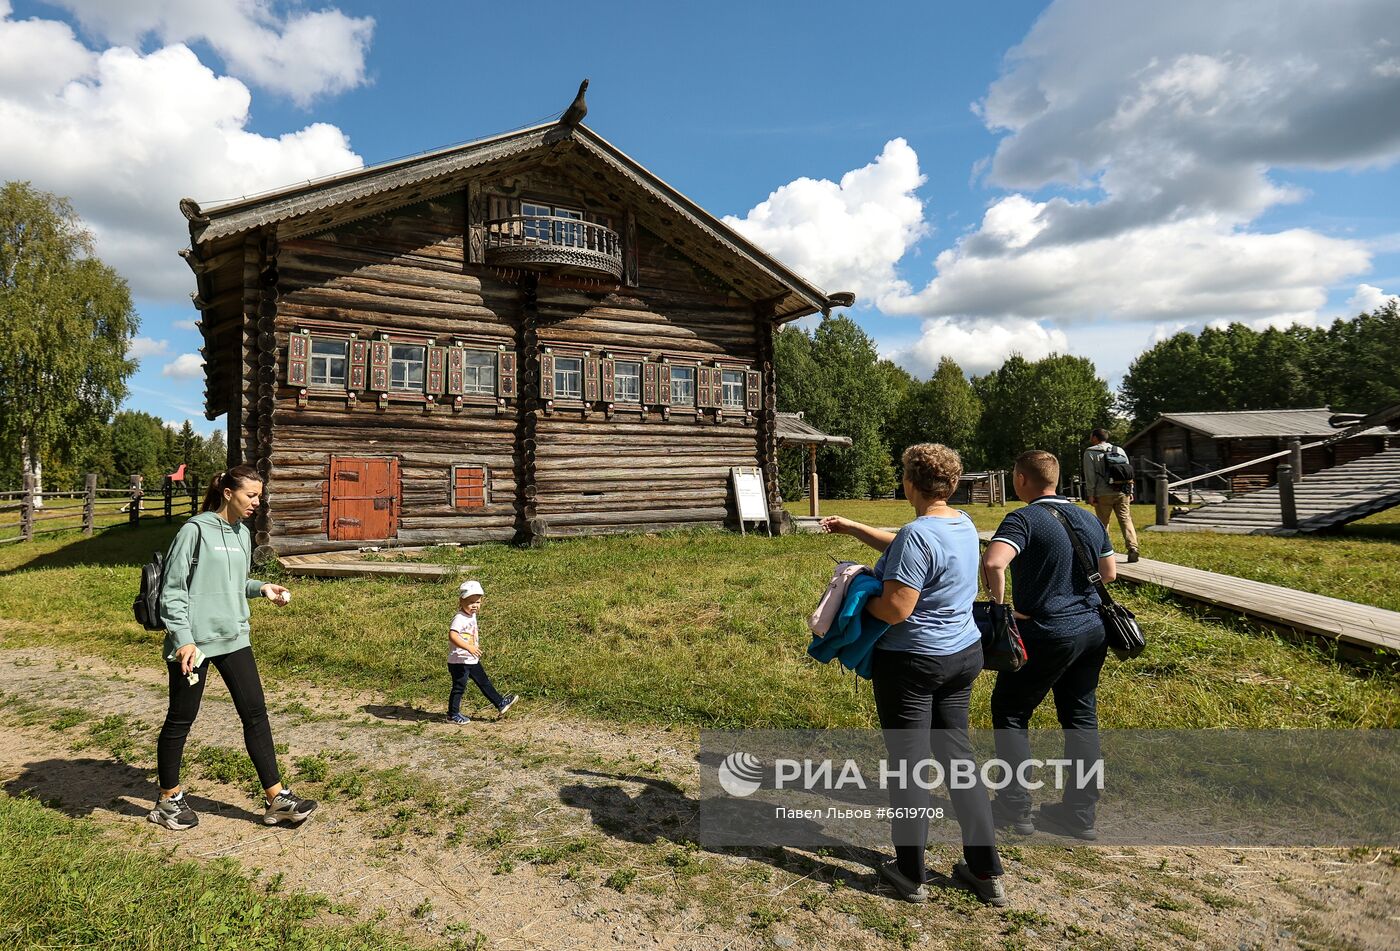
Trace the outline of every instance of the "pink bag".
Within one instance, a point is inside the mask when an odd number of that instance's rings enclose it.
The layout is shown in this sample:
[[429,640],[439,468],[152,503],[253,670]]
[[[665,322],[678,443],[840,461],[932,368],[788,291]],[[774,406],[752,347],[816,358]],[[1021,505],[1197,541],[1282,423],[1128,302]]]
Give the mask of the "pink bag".
[[854,578],[865,573],[873,573],[869,567],[859,562],[843,561],[836,565],[831,581],[821,597],[817,606],[808,619],[807,624],[811,632],[820,637],[828,632],[844,600],[847,589]]

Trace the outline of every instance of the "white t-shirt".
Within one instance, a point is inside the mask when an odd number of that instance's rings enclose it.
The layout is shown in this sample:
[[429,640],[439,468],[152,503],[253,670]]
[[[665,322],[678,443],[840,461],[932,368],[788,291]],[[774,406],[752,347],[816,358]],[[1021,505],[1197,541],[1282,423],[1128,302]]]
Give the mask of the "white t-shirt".
[[[450,626],[451,631],[461,635],[463,639],[479,650],[477,619],[475,615],[469,615],[459,612],[455,616]],[[448,663],[453,664],[474,664],[480,662],[478,658],[453,644],[449,648]]]

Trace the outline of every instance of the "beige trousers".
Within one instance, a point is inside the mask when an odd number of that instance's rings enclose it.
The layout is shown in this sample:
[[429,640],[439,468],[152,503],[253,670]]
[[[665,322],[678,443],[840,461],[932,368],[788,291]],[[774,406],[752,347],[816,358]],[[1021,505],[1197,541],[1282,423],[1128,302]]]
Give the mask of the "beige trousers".
[[1138,549],[1138,540],[1130,509],[1131,496],[1121,493],[1106,493],[1097,496],[1094,505],[1097,516],[1106,529],[1109,527],[1110,517],[1116,514],[1129,551]]

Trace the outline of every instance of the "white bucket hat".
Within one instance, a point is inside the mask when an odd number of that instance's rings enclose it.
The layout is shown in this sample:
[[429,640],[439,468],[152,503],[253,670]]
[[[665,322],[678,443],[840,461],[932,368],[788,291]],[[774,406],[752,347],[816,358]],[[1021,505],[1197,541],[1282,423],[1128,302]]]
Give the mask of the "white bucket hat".
[[473,596],[484,596],[484,592],[481,584],[475,580],[469,580],[462,583],[459,588],[459,598],[465,598]]

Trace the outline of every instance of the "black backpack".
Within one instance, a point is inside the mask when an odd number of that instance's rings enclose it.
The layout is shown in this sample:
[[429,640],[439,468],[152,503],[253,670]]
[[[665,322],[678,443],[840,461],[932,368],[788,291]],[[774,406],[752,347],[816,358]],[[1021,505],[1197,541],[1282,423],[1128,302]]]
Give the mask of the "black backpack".
[[1107,481],[1116,488],[1131,487],[1135,480],[1135,471],[1129,458],[1122,448],[1108,444],[1103,454],[1104,473]]
[[[154,552],[151,560],[141,568],[139,590],[132,606],[134,617],[146,630],[161,631],[165,629],[161,614],[161,593],[163,586],[165,570],[165,555],[160,552]],[[197,566],[202,538],[202,533],[197,531],[196,543],[187,578],[187,588]]]

